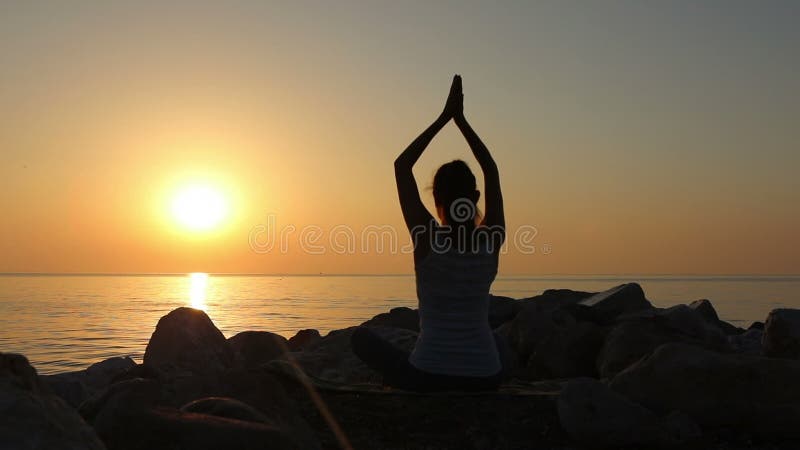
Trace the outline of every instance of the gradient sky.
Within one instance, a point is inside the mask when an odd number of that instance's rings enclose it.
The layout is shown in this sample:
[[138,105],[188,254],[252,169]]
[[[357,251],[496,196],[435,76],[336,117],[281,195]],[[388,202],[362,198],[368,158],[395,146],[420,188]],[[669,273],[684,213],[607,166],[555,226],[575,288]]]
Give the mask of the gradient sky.
[[[453,73],[464,76],[465,113],[494,154],[500,168],[510,231],[525,225],[537,227],[534,255],[511,250],[501,258],[501,274],[598,274],[621,273],[722,274],[795,274],[800,272],[800,189],[798,145],[800,138],[800,5],[796,2],[352,2],[216,2],[212,3],[4,1],[0,5],[0,272],[117,272],[408,273],[413,269],[410,254],[368,253],[309,255],[290,239],[289,251],[254,252],[247,241],[252,229],[274,215],[277,228],[348,225],[357,233],[370,224],[395,226],[403,243],[407,242],[394,186],[392,160],[441,110]],[[222,228],[209,233],[189,233],[170,218],[167,204],[180,186],[197,181],[215,186],[231,199],[231,215]],[[421,189],[428,187],[437,164],[460,157],[478,169],[457,129],[450,124],[430,147],[415,171]],[[432,206],[430,191],[422,191],[427,204]]]

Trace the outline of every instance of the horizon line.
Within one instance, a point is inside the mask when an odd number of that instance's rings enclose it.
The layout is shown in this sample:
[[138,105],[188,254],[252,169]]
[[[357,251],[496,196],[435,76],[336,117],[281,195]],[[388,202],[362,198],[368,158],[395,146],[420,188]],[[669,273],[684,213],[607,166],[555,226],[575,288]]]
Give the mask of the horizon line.
[[[291,276],[304,277],[322,276],[329,277],[399,277],[414,276],[414,272],[400,273],[327,273],[323,272],[311,273],[277,273],[255,272],[201,272],[195,271],[193,272],[0,272],[0,276],[10,277],[17,276],[109,276],[138,276],[142,277],[153,276],[162,276],[166,277],[179,276],[185,276],[195,273],[203,273],[213,276],[291,277]],[[669,273],[539,273],[537,274],[512,274],[498,275],[498,278],[535,278],[558,277],[609,277],[613,278],[634,277],[693,277],[697,278],[708,277],[718,278],[722,277],[735,278],[778,278],[782,277],[789,278],[800,277],[800,273]]]

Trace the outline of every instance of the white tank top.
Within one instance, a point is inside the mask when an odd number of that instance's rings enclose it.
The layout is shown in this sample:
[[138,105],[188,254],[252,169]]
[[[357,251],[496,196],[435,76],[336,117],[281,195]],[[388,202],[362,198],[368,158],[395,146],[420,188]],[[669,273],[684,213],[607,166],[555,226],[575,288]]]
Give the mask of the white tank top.
[[421,330],[415,347],[409,358],[409,362],[420,370],[433,373],[459,376],[482,377],[495,375],[502,369],[493,334],[488,321],[489,295],[490,287],[497,274],[496,257],[487,251],[474,254],[460,254],[454,250],[442,254],[432,250],[415,268]]

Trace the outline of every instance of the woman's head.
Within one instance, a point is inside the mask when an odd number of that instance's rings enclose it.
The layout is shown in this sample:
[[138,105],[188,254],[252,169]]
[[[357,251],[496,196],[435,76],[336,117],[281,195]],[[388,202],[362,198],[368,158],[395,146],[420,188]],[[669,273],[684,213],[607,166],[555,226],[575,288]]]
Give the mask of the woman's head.
[[454,160],[442,165],[435,174],[433,182],[433,194],[437,212],[442,223],[453,226],[474,224],[477,216],[477,203],[480,193],[476,189],[476,178],[465,162],[461,160]]

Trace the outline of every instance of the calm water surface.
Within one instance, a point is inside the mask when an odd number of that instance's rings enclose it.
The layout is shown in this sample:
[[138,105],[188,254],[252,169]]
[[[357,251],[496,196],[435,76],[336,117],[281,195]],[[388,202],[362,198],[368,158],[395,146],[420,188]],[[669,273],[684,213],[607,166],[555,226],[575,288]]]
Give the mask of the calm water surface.
[[[267,330],[291,337],[298,329],[315,328],[323,332],[355,325],[389,308],[416,305],[413,276],[224,276],[197,274],[176,276],[58,276],[0,275],[0,351],[24,353],[42,374],[81,369],[107,357],[128,355],[139,361],[158,318],[180,305],[204,309],[227,337],[246,330]],[[532,296],[550,288],[566,288],[596,292],[627,281],[639,281],[652,303],[662,307],[704,298],[711,299],[722,318],[743,327],[756,320],[763,320],[771,309],[782,307],[800,308],[800,277],[657,277],[615,276],[559,277],[500,277],[493,285],[493,294],[519,298]]]

